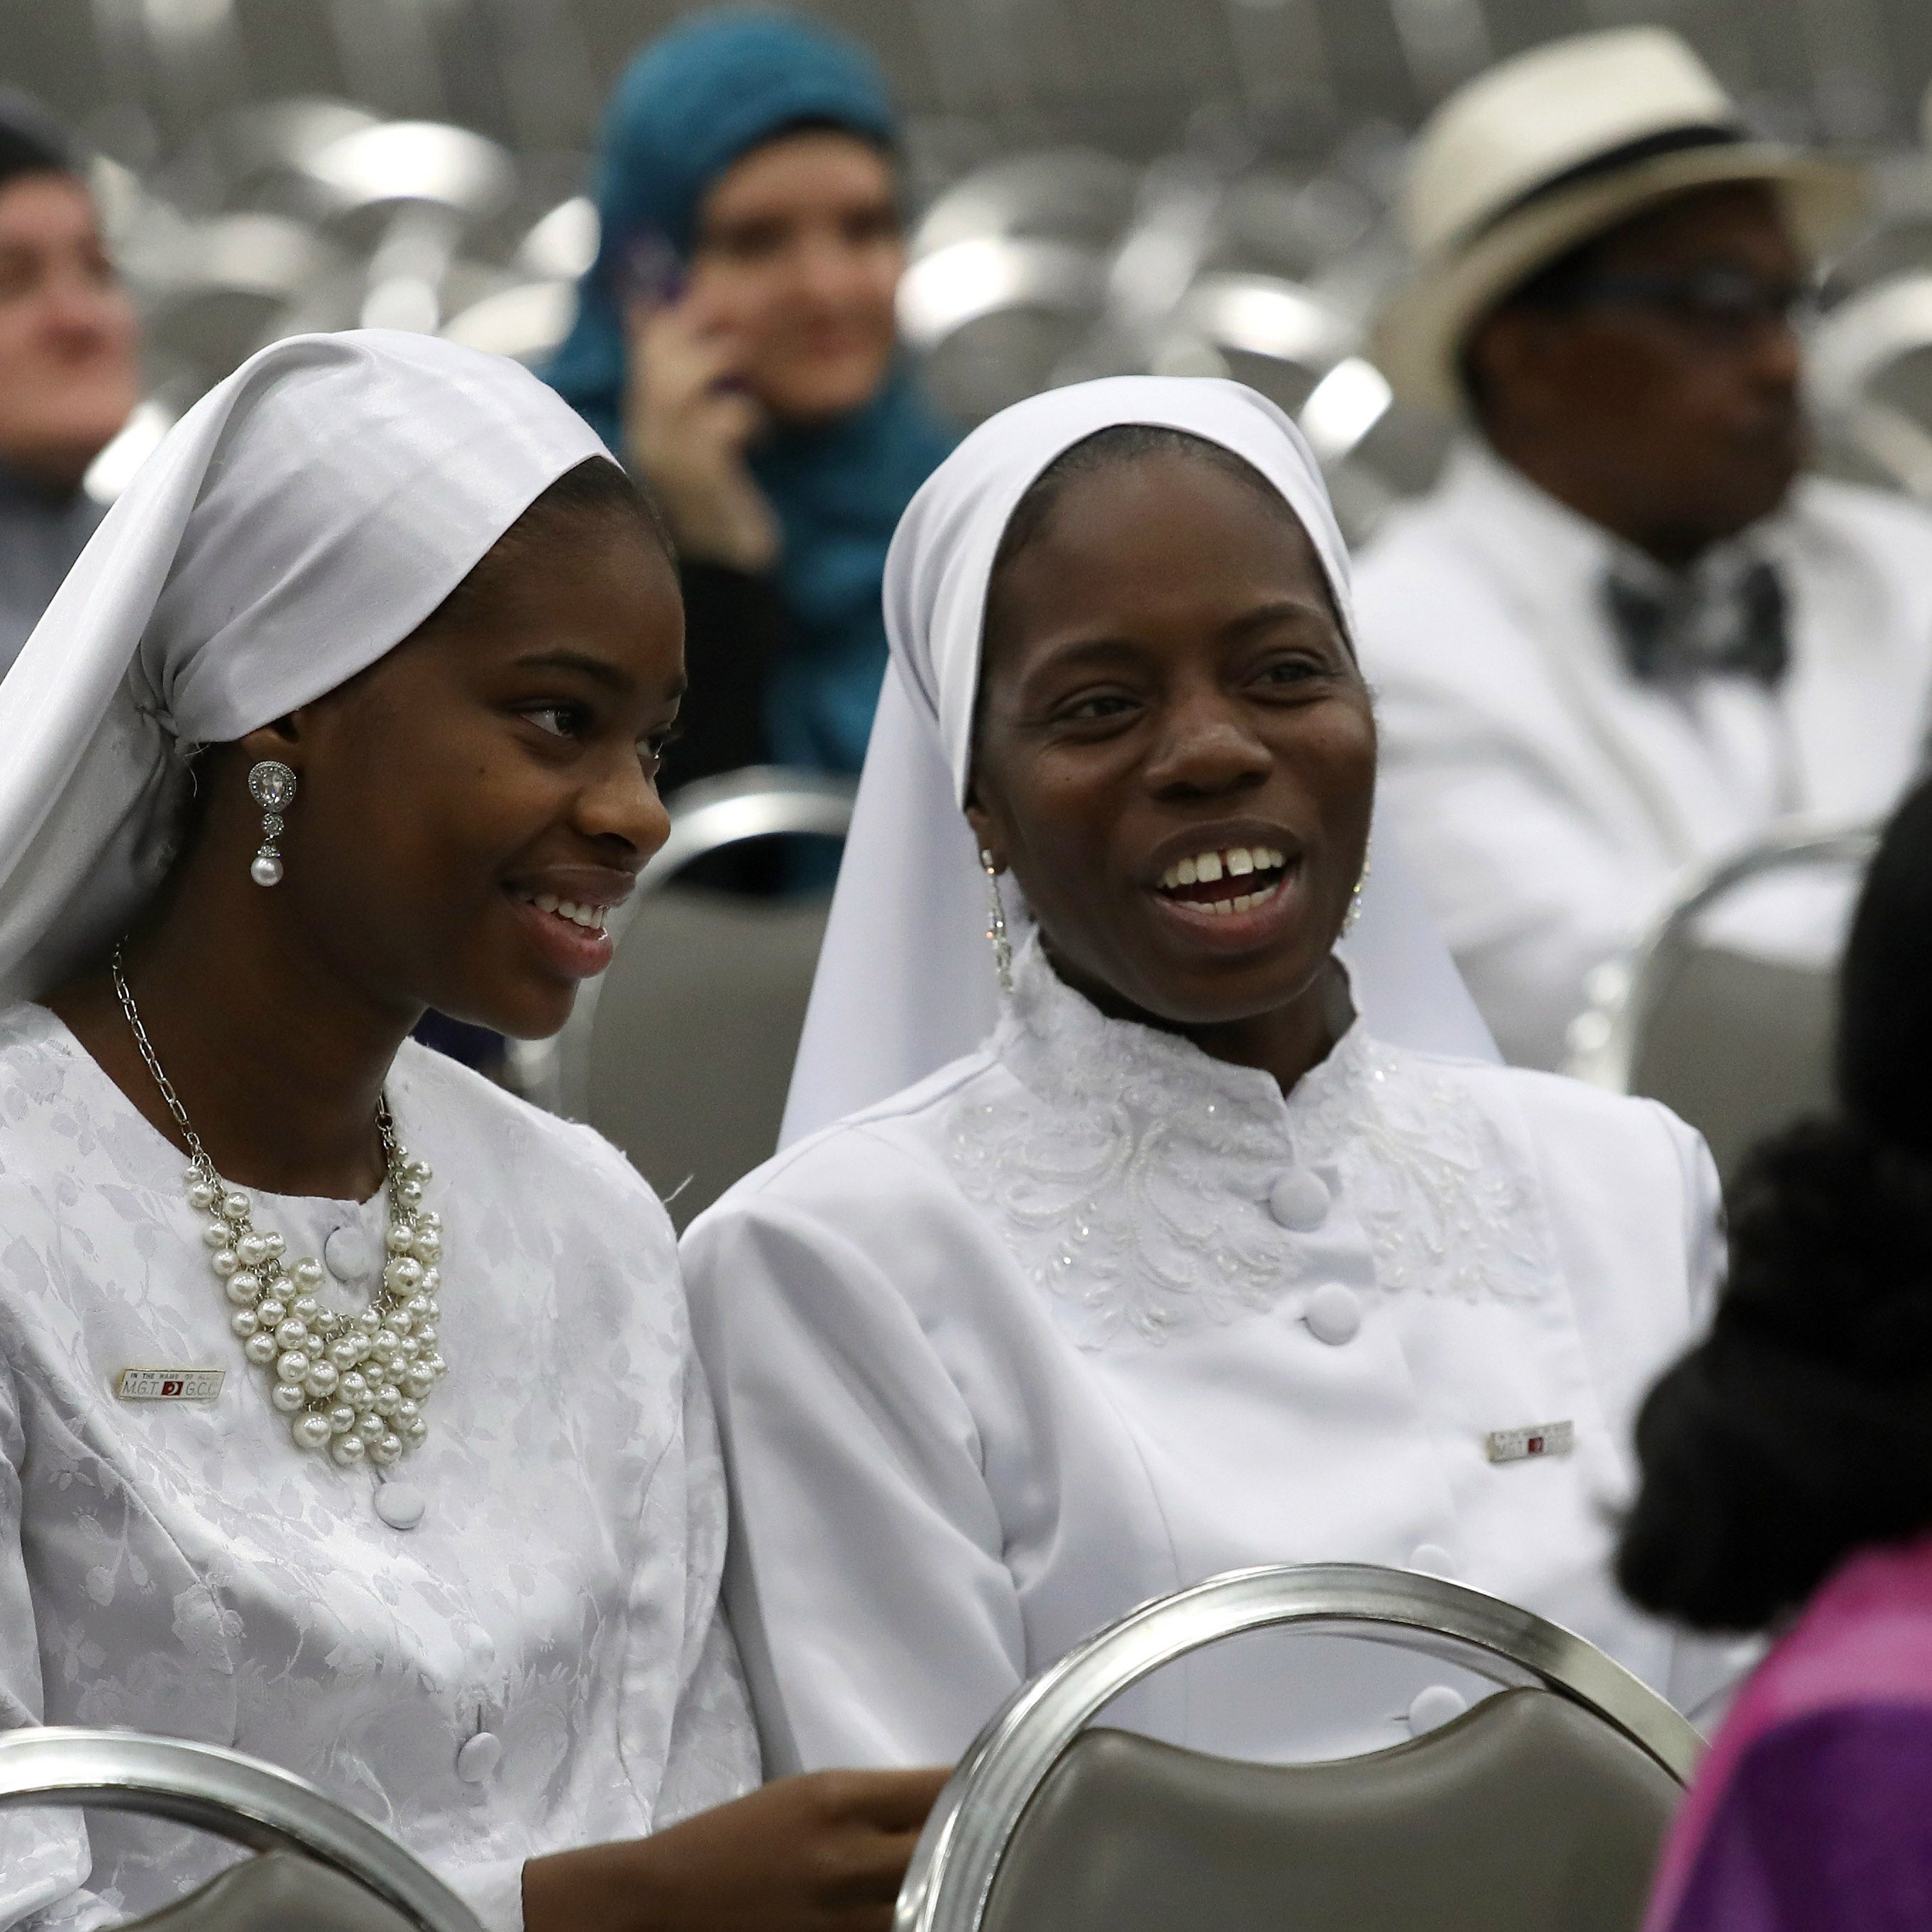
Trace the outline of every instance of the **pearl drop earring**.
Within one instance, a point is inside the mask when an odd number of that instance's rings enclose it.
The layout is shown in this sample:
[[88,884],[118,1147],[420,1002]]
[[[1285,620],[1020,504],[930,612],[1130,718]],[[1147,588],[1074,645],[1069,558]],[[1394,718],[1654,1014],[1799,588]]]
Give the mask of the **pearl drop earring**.
[[284,875],[283,862],[276,842],[285,828],[282,812],[297,794],[296,774],[285,764],[272,759],[257,762],[249,772],[247,786],[253,800],[263,808],[262,842],[250,864],[250,876],[256,884],[265,888],[277,885]]
[[982,849],[980,856],[988,882],[989,922],[986,935],[992,949],[996,970],[1002,990],[1009,993],[1012,990],[1012,955],[998,883],[998,873],[990,852]]

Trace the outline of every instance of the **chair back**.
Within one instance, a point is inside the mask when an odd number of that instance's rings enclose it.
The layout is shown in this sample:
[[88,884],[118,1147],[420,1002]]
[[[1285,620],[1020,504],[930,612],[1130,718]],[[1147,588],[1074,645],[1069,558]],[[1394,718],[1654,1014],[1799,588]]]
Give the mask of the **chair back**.
[[[1668,1704],[1598,1649],[1535,1615],[1456,1584],[1373,1565],[1316,1564],[1235,1572],[1140,1607],[1024,1686],[976,1740],[930,1816],[898,1899],[896,1932],[1014,1932],[1049,1924],[1058,1932],[1253,1932],[1288,1924],[1306,1932],[1636,1932],[1663,1833],[1701,1746],[1696,1732]],[[1238,1763],[1088,1724],[1107,1702],[1162,1665],[1219,1639],[1281,1624],[1396,1645],[1465,1666],[1504,1689],[1448,1724],[1396,1748],[1335,1762],[1285,1766]]]
[[[1827,1111],[1832,1103],[1838,962],[1852,898],[1878,836],[1871,827],[1825,827],[1795,822],[1739,856],[1688,875],[1665,913],[1634,948],[1594,976],[1590,1004],[1572,1027],[1566,1071],[1596,1084],[1660,1100],[1702,1132],[1726,1179],[1755,1142],[1804,1114]],[[1740,902],[1766,890],[1786,892],[1811,928],[1786,958],[1747,951],[1728,933]]]
[[828,891],[754,897],[676,884],[677,875],[695,860],[746,841],[785,835],[841,838],[850,824],[854,790],[849,782],[811,772],[758,768],[686,787],[673,801],[671,836],[646,870],[608,970],[584,991],[556,1048],[554,1102],[560,1112],[587,1120],[625,1151],[666,1200],[680,1229],[733,1183],[773,1153],[830,906]]
[[264,1855],[227,1871],[193,1896],[136,1923],[157,1932],[483,1932],[480,1923],[461,1900],[394,1838],[303,1779],[238,1753],[199,1743],[114,1731],[37,1726],[0,1734],[0,1809],[46,1804],[128,1810],[200,1828]]
[[1932,274],[1921,268],[1885,278],[1854,292],[1833,308],[1814,334],[1807,359],[1807,393],[1832,456],[1849,456],[1875,481],[1896,485],[1924,502],[1932,500]]
[[130,1922],[125,1932],[412,1932],[412,1922],[370,1894],[362,1886],[335,1870],[290,1852],[269,1852],[236,1865],[175,1904]]

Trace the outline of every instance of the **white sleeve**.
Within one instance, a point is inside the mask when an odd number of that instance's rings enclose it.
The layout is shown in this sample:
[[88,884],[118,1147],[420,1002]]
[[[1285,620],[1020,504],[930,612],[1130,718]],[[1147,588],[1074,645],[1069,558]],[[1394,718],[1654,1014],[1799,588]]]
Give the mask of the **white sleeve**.
[[686,1377],[684,1429],[686,1606],[679,1690],[653,1821],[658,1828],[743,1796],[760,1783],[760,1763],[746,1688],[720,1594],[726,1537],[726,1489],[712,1407],[701,1364],[693,1357]]
[[[698,1342],[716,1400],[731,1485],[734,1526],[726,1597],[752,1688],[769,1772],[844,1766],[883,1767],[952,1761],[1023,1678],[1025,1648],[1017,1590],[1004,1561],[1002,1527],[981,1470],[979,1430],[966,1400],[880,1258],[845,1230],[766,1193],[728,1203],[700,1220],[686,1238],[686,1267]],[[909,1274],[946,1266],[944,1232],[900,1201],[893,1267]]]
[[464,1901],[488,1932],[524,1932],[522,1892],[523,1858],[519,1858],[470,1866],[456,1871],[440,1873],[445,1883]]
[[1420,880],[1440,930],[1508,1061],[1553,1070],[1562,1064],[1568,1026],[1582,1005],[1590,970],[1625,944],[1654,911],[1653,903],[1605,829],[1592,820],[1516,746],[1471,719],[1430,716],[1435,706],[1391,705],[1378,795]]
[[[0,1812],[0,1928],[14,1927],[40,1912],[64,1932],[81,1932],[118,1922],[118,1913],[86,1886],[92,1864],[84,1815],[76,1810],[31,1808]],[[26,1451],[16,1387],[10,1368],[0,1362],[0,1730],[37,1726],[44,1721],[43,1691],[37,1625],[22,1544],[22,1488],[19,1472]]]

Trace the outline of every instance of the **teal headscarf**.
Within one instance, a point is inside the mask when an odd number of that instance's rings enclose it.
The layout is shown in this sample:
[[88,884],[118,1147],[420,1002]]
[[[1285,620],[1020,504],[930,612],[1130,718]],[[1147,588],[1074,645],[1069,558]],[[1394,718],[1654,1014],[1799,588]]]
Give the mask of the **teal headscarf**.
[[[581,284],[578,322],[547,374],[550,382],[619,452],[626,341],[619,308],[623,266],[641,241],[688,260],[704,196],[718,176],[750,150],[799,124],[830,124],[890,147],[897,125],[880,69],[865,50],[819,26],[780,12],[730,9],[700,14],[664,34],[635,58],[614,94],[602,133],[594,190],[602,226],[599,256]],[[766,734],[775,758],[783,763],[856,772],[862,763],[887,653],[879,596],[886,548],[904,506],[956,440],[928,407],[909,369],[898,365],[874,398],[848,416],[827,424],[776,428],[750,452],[751,469],[779,519],[784,540],[777,583],[793,622],[793,643],[767,692]]]

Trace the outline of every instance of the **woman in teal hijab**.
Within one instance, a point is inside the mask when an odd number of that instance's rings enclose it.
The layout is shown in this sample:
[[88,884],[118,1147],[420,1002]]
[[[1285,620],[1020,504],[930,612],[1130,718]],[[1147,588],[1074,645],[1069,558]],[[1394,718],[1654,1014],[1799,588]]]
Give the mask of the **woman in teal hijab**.
[[878,65],[862,49],[816,24],[782,13],[730,9],[685,21],[637,56],[613,98],[602,136],[595,192],[603,227],[600,254],[582,284],[578,320],[548,378],[657,494],[677,538],[683,566],[692,686],[684,740],[668,761],[668,783],[763,760],[856,773],[862,762],[886,654],[878,592],[885,552],[900,512],[955,439],[926,405],[896,340],[892,301],[904,262],[892,159],[897,124]]

